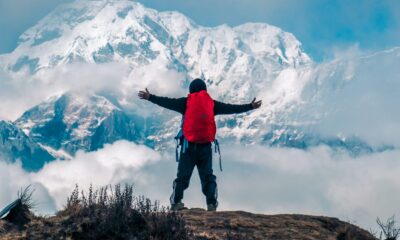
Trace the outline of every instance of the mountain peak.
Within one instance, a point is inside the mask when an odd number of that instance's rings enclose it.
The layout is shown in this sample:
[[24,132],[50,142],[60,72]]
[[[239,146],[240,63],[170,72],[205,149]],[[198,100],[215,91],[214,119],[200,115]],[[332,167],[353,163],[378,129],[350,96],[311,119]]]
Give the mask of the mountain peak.
[[[273,26],[260,23],[249,23],[232,28],[226,25],[222,25],[215,27],[201,27],[179,12],[159,12],[132,1],[123,1],[93,0],[91,1],[78,1],[61,5],[32,28],[28,29],[20,38],[20,43],[13,53],[9,54],[5,66],[12,72],[17,72],[28,66],[31,73],[52,68],[73,62],[103,63],[112,61],[127,62],[133,66],[140,66],[151,62],[157,58],[167,59],[166,67],[171,66],[179,71],[185,71],[193,76],[203,72],[210,78],[214,79],[231,68],[230,67],[240,55],[259,61],[264,62],[263,58],[268,58],[273,61],[281,59],[277,64],[297,65],[310,63],[311,59],[301,50],[301,44],[293,35]],[[203,61],[206,66],[212,64],[219,68],[217,73],[212,73],[201,67]]]

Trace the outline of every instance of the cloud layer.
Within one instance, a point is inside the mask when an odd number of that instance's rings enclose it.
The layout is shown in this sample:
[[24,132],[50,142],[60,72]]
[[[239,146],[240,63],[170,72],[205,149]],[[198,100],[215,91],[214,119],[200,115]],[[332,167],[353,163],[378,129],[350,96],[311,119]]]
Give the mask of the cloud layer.
[[[334,153],[328,147],[319,147],[307,151],[292,149],[269,148],[262,146],[223,146],[222,151],[223,156],[224,172],[214,171],[218,178],[220,210],[242,210],[268,214],[287,213],[296,213],[333,216],[356,223],[366,229],[375,228],[375,217],[385,218],[394,214],[400,214],[398,207],[400,196],[398,190],[400,186],[399,163],[400,151],[390,151],[353,158],[343,154]],[[176,173],[176,164],[172,154],[161,154],[147,147],[124,141],[120,141],[95,152],[87,153],[79,152],[74,159],[67,161],[55,161],[50,163],[37,173],[27,173],[17,164],[12,165],[0,162],[0,178],[2,185],[0,195],[0,206],[4,206],[16,197],[16,190],[31,183],[36,190],[34,197],[37,204],[37,212],[44,214],[50,214],[64,205],[68,195],[78,183],[82,188],[86,188],[92,183],[95,187],[118,183],[134,183],[136,194],[143,194],[155,200],[160,200],[162,204],[167,205],[171,189],[171,185]],[[185,193],[184,202],[190,207],[205,207],[205,200],[201,192],[198,174],[194,172],[190,187]]]
[[[127,109],[136,110],[145,104],[137,96],[137,92],[147,87],[151,91],[162,95],[179,96],[185,95],[187,91],[181,84],[183,75],[173,70],[163,68],[161,64],[156,60],[150,64],[133,71],[129,65],[124,63],[109,63],[100,65],[87,63],[80,63],[64,65],[32,76],[28,71],[22,71],[12,76],[0,69],[0,120],[16,120],[26,110],[42,102],[46,99],[52,96],[61,94],[67,91],[81,92],[83,94],[94,92],[105,92],[106,94],[116,96],[121,104]],[[146,112],[146,108],[143,108],[143,112]]]
[[78,152],[73,160],[56,160],[44,166],[39,172],[33,173],[28,173],[24,171],[19,163],[9,165],[4,162],[0,161],[1,171],[0,177],[3,184],[1,188],[0,201],[2,205],[16,197],[16,191],[22,187],[31,184],[40,193],[36,193],[38,212],[45,213],[53,212],[57,209],[61,208],[65,202],[67,196],[72,190],[75,184],[79,184],[82,188],[86,188],[92,183],[96,186],[102,186],[124,182],[135,183],[140,184],[146,182],[146,176],[140,171],[144,165],[150,165],[154,162],[161,161],[161,155],[157,152],[144,146],[125,141],[120,141],[111,145],[107,145],[99,151],[87,153],[82,152]]
[[337,55],[337,60],[329,63],[319,65],[313,78],[309,85],[309,89],[304,90],[303,94],[308,91],[316,91],[320,97],[317,102],[318,106],[310,115],[317,115],[326,114],[321,117],[317,127],[317,131],[329,135],[357,136],[372,145],[393,145],[396,147],[400,147],[400,141],[398,137],[400,133],[400,112],[395,110],[399,101],[400,81],[398,81],[400,72],[397,66],[400,61],[400,48],[396,48],[372,54],[362,54],[358,48],[354,47]]

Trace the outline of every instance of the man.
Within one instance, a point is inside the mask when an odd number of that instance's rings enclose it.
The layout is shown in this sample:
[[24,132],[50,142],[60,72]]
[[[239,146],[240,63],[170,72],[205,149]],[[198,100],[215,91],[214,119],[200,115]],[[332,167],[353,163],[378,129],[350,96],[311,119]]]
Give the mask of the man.
[[190,180],[194,167],[197,166],[202,186],[202,191],[206,198],[208,211],[216,211],[218,205],[217,196],[217,188],[216,177],[213,173],[212,164],[212,149],[211,144],[214,140],[216,130],[214,116],[221,114],[227,114],[242,113],[250,110],[259,108],[263,101],[256,101],[255,97],[252,102],[248,104],[238,105],[224,103],[214,100],[208,95],[206,85],[204,81],[200,79],[195,79],[190,84],[188,97],[176,98],[161,97],[150,93],[147,89],[138,93],[139,98],[144,99],[163,107],[183,114],[183,137],[180,141],[182,145],[178,165],[177,177],[173,183],[173,192],[170,199],[172,210],[180,210],[185,208],[182,202],[184,190],[188,188]]

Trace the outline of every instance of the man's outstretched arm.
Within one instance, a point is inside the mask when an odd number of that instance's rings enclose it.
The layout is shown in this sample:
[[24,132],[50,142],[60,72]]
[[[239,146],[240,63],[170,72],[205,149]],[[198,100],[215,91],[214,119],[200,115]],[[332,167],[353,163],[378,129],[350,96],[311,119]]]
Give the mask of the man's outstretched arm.
[[230,104],[224,103],[217,101],[214,100],[214,115],[227,114],[234,114],[241,113],[255,109],[259,108],[261,106],[262,102],[261,100],[257,101],[256,102],[256,98],[254,98],[252,102],[248,104]]
[[146,87],[146,91],[139,91],[138,95],[140,99],[142,99],[147,100],[160,106],[180,113],[184,114],[186,106],[186,98],[174,98],[162,97],[151,94],[150,93]]

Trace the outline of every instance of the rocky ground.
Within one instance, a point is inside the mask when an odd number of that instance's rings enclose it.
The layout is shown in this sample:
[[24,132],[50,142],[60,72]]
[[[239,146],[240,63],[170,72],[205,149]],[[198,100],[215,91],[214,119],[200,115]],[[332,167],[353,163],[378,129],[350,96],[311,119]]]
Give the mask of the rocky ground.
[[290,214],[272,215],[253,214],[241,211],[215,212],[208,212],[201,209],[192,209],[183,211],[184,217],[188,227],[198,236],[202,236],[206,239],[257,239],[286,240],[290,239],[305,240],[320,240],[324,239],[335,240],[355,239],[364,240],[377,239],[368,232],[356,226],[338,219],[327,217]]
[[[336,218],[318,216],[298,215],[293,214],[271,215],[254,214],[241,211],[217,212],[210,212],[200,209],[182,210],[183,217],[186,222],[186,226],[192,234],[187,239],[217,240],[228,239],[234,240],[239,239],[244,239],[248,240],[255,239],[287,240],[291,239],[302,240],[370,240],[377,239],[366,231],[349,223],[341,221]],[[88,222],[77,223],[72,221],[67,215],[62,218],[55,217],[45,218],[35,218],[24,228],[20,229],[5,220],[0,220],[0,239],[79,239],[79,232],[92,230],[87,228]],[[156,239],[171,239],[160,236]]]

